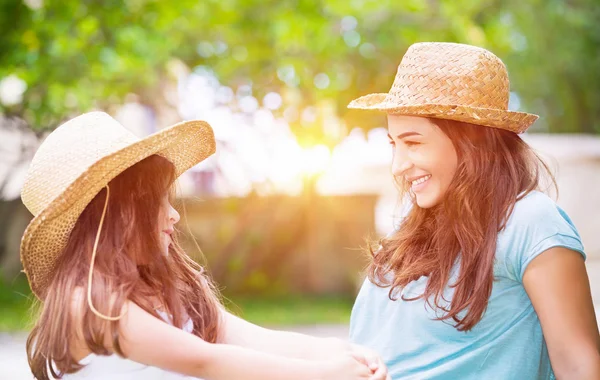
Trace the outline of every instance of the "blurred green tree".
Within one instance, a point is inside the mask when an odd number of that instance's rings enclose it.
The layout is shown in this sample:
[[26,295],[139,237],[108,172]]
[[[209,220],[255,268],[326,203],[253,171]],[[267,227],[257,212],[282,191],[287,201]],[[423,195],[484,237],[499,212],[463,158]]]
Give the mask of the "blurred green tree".
[[222,83],[235,89],[241,85],[250,85],[258,100],[271,91],[282,94],[283,105],[278,112],[285,112],[302,143],[317,141],[333,144],[340,134],[327,133],[332,114],[341,117],[347,127],[370,128],[384,124],[382,115],[347,110],[345,106],[353,98],[366,93],[388,91],[396,69],[408,45],[418,41],[455,41],[487,47],[507,62],[515,98],[521,109],[542,115],[534,131],[600,133],[600,6],[596,0],[347,0],[181,0],[174,2],[151,0],[77,0],[4,0],[0,5],[0,78],[17,78],[24,83],[21,100],[0,104],[0,112],[23,116],[34,129],[51,129],[64,118],[93,107],[104,107],[122,102],[127,93],[137,93],[147,105],[160,101],[161,81],[168,76],[170,62],[175,58],[192,68],[201,65],[211,69]]

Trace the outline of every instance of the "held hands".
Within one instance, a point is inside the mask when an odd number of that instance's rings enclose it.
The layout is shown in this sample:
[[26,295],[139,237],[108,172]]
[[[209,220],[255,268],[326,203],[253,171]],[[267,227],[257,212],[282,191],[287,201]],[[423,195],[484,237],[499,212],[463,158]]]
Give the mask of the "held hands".
[[382,359],[377,352],[373,350],[363,346],[355,344],[350,344],[350,352],[353,357],[358,361],[364,365],[368,367],[372,374],[369,380],[391,380],[388,370],[385,364]]
[[374,351],[358,345],[351,344],[341,356],[330,361],[324,362],[326,367],[325,374],[325,379],[356,380],[391,380],[387,368],[378,354]]

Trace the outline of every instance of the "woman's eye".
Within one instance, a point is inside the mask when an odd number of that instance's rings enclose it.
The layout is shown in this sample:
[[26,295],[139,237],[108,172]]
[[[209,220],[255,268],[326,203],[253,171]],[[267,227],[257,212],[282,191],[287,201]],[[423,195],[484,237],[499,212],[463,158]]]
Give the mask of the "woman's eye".
[[419,143],[421,142],[411,141],[405,141],[405,145],[409,147],[413,147],[421,144]]

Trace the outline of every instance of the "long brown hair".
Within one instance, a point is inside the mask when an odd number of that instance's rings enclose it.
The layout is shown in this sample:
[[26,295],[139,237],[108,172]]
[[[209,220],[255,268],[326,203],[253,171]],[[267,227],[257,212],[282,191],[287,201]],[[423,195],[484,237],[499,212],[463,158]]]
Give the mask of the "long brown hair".
[[[379,287],[390,287],[389,296],[390,300],[397,300],[398,290],[423,276],[429,276],[424,293],[416,298],[401,298],[408,301],[424,298],[429,306],[435,307],[444,313],[437,320],[453,320],[458,331],[469,331],[480,321],[486,309],[494,281],[493,270],[498,233],[503,229],[516,201],[539,187],[544,172],[556,187],[549,168],[518,135],[510,131],[449,120],[431,119],[450,138],[457,153],[458,161],[456,173],[441,203],[433,208],[427,209],[418,207],[410,193],[408,183],[396,179],[402,199],[412,199],[413,206],[393,234],[381,240],[378,252],[371,250],[372,260],[368,268],[368,278]],[[442,304],[444,289],[449,285],[455,290],[449,304]],[[452,267],[460,261],[460,268],[456,282],[449,284]]]
[[[90,310],[85,296],[76,297],[77,290],[92,289],[91,301],[97,310],[106,316],[118,316],[125,302],[129,300],[160,319],[156,307],[171,315],[173,325],[181,328],[189,317],[194,323],[194,334],[209,342],[216,342],[219,325],[219,302],[216,290],[199,265],[186,255],[178,244],[175,234],[167,257],[160,242],[158,225],[166,193],[173,194],[172,189],[175,178],[175,168],[169,161],[155,154],[127,169],[109,183],[110,191],[108,206],[95,258],[92,284],[87,284],[94,242],[107,196],[106,189],[99,192],[80,215],[64,249],[57,261],[53,278],[41,308],[41,313],[27,340],[28,361],[34,376],[38,379],[47,379],[51,376],[60,378],[62,374],[75,372],[82,367],[72,356],[70,336],[80,333],[91,352],[100,355],[112,354],[104,345],[106,333],[111,338],[114,351],[123,357],[117,330],[119,321],[109,321],[99,317]],[[82,318],[73,318],[72,310],[77,310]]]

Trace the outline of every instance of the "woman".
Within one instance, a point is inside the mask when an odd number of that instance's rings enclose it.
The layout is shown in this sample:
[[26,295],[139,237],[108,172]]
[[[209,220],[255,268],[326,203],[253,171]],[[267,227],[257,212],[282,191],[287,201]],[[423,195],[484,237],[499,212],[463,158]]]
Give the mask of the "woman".
[[196,121],[184,122],[139,140],[104,112],[93,112],[75,118],[56,129],[43,143],[33,159],[22,193],[22,200],[35,216],[22,237],[21,258],[33,292],[42,302],[41,314],[29,336],[27,350],[30,366],[36,379],[47,379],[52,377],[106,379],[173,379],[188,376],[215,379],[386,379],[386,369],[370,351],[333,339],[319,339],[297,334],[266,330],[239,319],[224,310],[208,277],[178,246],[174,231],[180,215],[170,206],[170,189],[178,175],[215,152],[213,132],[207,123]]
[[538,117],[534,115],[508,111],[509,84],[505,65],[489,51],[472,46],[448,43],[418,43],[410,47],[403,58],[390,93],[366,95],[352,102],[348,108],[381,110],[387,113],[389,137],[393,152],[392,171],[403,198],[412,204],[393,233],[383,239],[368,268],[368,275],[356,300],[351,319],[351,341],[368,346],[381,354],[393,379],[553,379],[600,379],[599,335],[584,262],[585,256],[580,238],[569,217],[550,198],[540,191],[540,182],[547,169],[520,136]]

